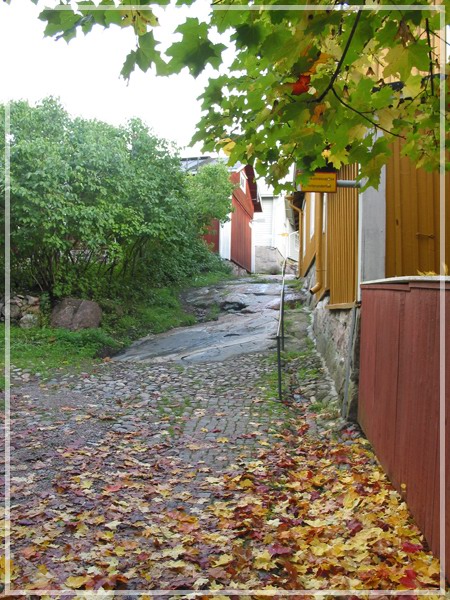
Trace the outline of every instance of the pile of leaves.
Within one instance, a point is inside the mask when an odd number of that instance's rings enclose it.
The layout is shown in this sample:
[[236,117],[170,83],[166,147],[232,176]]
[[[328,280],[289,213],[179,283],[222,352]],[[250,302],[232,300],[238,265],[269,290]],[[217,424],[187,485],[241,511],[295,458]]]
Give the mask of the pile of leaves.
[[[365,439],[359,438],[349,443],[320,440],[308,435],[308,425],[299,417],[278,434],[279,442],[238,458],[221,473],[204,464],[189,465],[180,458],[182,454],[172,439],[153,445],[143,431],[120,435],[109,430],[88,445],[81,439],[56,448],[59,462],[56,477],[42,469],[44,464],[34,463],[34,472],[13,470],[12,487],[12,588],[32,590],[225,590],[328,590],[433,590],[439,588],[439,563],[428,550],[420,532],[413,522],[405,503],[388,482]],[[57,425],[48,425],[46,433],[50,436]],[[221,437],[217,442],[224,446],[229,440]],[[25,442],[31,432],[21,432]],[[82,413],[75,418],[83,422]]]

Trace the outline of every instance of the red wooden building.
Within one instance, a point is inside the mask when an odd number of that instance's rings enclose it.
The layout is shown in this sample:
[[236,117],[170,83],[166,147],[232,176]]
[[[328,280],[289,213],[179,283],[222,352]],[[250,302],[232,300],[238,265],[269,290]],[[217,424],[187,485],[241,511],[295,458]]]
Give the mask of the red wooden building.
[[[207,233],[203,237],[214,252],[218,252],[223,257],[250,272],[254,271],[254,245],[252,237],[252,220],[255,212],[263,212],[257,188],[253,166],[238,164],[228,168],[230,175],[230,180],[235,186],[232,195],[232,211],[230,215],[230,221],[221,227],[217,220],[213,220]],[[204,156],[182,159],[183,170],[194,174],[204,165],[214,163],[221,159]]]
[[261,205],[258,197],[254,171],[250,165],[238,165],[232,168],[230,176],[231,182],[237,187],[233,190],[232,201],[233,211],[231,215],[231,230],[230,253],[229,259],[236,264],[250,272],[254,271],[254,264],[252,258],[253,254],[252,249],[252,230],[251,225],[253,218],[254,212],[261,212]]

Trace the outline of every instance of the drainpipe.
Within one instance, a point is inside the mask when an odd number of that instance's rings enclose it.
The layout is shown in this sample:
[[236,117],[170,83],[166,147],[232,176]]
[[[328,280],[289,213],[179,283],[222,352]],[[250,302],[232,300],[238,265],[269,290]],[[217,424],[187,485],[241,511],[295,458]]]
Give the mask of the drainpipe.
[[299,249],[298,272],[298,276],[300,276],[301,265],[302,259],[302,247],[303,237],[304,233],[302,225],[303,211],[294,205],[292,202],[293,195],[288,195],[290,196],[286,196],[287,199],[291,208],[297,212],[299,216]]
[[323,287],[322,276],[324,270],[323,265],[322,247],[323,225],[323,193],[317,193],[318,202],[315,208],[316,212],[315,218],[316,220],[316,228],[315,226],[316,234],[316,284],[309,290],[311,294],[315,294]]

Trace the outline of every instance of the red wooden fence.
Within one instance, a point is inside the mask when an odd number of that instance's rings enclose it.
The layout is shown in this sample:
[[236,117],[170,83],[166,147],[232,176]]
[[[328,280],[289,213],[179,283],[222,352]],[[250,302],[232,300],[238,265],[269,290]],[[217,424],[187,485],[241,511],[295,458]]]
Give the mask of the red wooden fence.
[[[434,280],[396,278],[385,283],[362,284],[360,376],[358,419],[393,485],[402,493],[417,523],[435,555],[439,555],[440,526],[439,497],[439,470],[440,464],[439,441],[440,371],[450,372],[450,327],[446,327],[446,357],[444,366],[440,352],[440,305],[439,282]],[[450,581],[450,477],[446,479],[446,574]],[[446,283],[445,301],[446,313],[450,319],[450,283]],[[446,465],[450,465],[450,436],[446,428]],[[450,407],[450,398],[447,392],[445,398],[446,412]],[[406,484],[406,491],[402,491],[402,484]]]

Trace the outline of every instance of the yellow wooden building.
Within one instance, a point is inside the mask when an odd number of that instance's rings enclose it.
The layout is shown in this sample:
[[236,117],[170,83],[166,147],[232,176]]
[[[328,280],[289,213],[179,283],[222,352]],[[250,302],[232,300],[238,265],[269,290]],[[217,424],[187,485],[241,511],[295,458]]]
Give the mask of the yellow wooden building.
[[[300,199],[299,194],[294,195],[293,202],[299,211],[299,233],[300,241],[299,264],[299,275],[305,278],[313,267],[316,272],[310,286],[316,302],[329,293],[328,309],[349,309],[359,300],[359,284],[367,278],[364,267],[365,263],[375,260],[374,253],[383,258],[383,265],[379,265],[371,279],[399,276],[413,276],[425,272],[442,273],[440,246],[443,219],[446,231],[450,232],[450,173],[445,176],[445,203],[441,199],[441,186],[439,173],[429,173],[417,168],[408,158],[402,157],[400,143],[393,143],[392,157],[384,170],[382,187],[378,190],[360,193],[357,188],[339,186],[336,193],[307,193]],[[337,176],[338,181],[351,182],[357,179],[357,164],[342,167]],[[445,240],[445,264],[449,265],[450,242],[448,234]],[[365,240],[371,238],[372,244],[365,244]],[[377,201],[378,208],[374,214],[374,205]],[[445,211],[441,211],[441,201],[445,206]],[[372,243],[376,234],[377,244]]]

